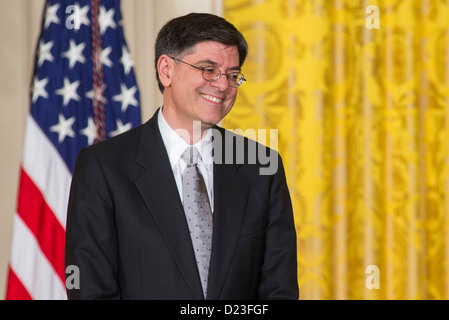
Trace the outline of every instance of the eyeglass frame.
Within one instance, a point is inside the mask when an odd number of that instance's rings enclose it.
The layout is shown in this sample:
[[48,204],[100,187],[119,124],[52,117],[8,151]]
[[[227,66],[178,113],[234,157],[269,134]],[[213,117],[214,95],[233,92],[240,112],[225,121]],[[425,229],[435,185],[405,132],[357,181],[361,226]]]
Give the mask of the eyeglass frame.
[[[240,72],[237,71],[226,74],[221,72],[221,70],[217,67],[213,66],[201,67],[196,66],[177,58],[171,56],[167,56],[176,61],[177,61],[181,62],[190,66],[194,68],[202,71],[202,75],[204,79],[205,80],[209,82],[213,82],[218,80],[222,75],[225,75],[227,79],[227,82],[230,87],[236,88],[240,87],[243,83],[243,82],[247,80],[244,75]],[[205,70],[209,68],[210,69],[214,69],[218,70],[218,74],[216,78],[213,80],[208,80],[204,75]],[[238,81],[236,86],[234,86],[230,85],[229,80],[229,76],[233,74],[237,74],[241,75],[241,80]]]

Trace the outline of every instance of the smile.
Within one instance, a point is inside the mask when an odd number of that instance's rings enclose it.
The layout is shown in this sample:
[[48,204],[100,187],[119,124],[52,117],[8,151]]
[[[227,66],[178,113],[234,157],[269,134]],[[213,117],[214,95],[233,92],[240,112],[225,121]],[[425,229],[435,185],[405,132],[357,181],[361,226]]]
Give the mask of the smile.
[[209,101],[216,103],[221,103],[225,100],[223,99],[222,99],[209,95],[204,94],[200,94],[201,97]]

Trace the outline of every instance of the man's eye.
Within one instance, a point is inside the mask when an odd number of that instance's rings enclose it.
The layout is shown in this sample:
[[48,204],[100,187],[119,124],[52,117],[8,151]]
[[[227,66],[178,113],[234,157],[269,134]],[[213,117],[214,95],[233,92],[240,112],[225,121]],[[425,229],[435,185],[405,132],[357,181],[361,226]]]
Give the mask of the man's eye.
[[208,67],[205,67],[203,68],[204,72],[212,73],[215,73],[215,69],[213,68]]

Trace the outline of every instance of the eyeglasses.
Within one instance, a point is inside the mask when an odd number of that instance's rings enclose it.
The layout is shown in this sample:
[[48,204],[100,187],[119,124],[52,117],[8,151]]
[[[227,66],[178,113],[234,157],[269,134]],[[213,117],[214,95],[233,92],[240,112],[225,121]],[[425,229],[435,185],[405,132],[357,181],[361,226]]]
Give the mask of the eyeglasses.
[[173,60],[181,62],[190,66],[194,68],[202,71],[202,75],[205,80],[211,82],[216,81],[223,75],[227,76],[228,86],[237,88],[245,81],[247,81],[242,73],[238,72],[232,72],[228,74],[222,74],[220,69],[216,67],[212,66],[203,67],[199,67],[186,62],[176,58],[168,56]]

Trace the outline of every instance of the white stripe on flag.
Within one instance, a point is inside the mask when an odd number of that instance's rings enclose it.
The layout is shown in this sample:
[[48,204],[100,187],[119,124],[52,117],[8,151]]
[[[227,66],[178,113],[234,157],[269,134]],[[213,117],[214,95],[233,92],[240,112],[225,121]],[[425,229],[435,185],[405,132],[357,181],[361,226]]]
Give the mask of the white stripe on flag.
[[14,272],[33,299],[40,300],[63,300],[67,299],[65,285],[58,276],[45,256],[42,252],[36,240],[31,232],[23,222],[19,216],[15,213],[14,217],[12,239],[10,265]]
[[27,120],[23,160],[23,168],[41,191],[47,203],[65,230],[66,224],[67,208],[72,175],[56,149],[35,121],[30,114]]

